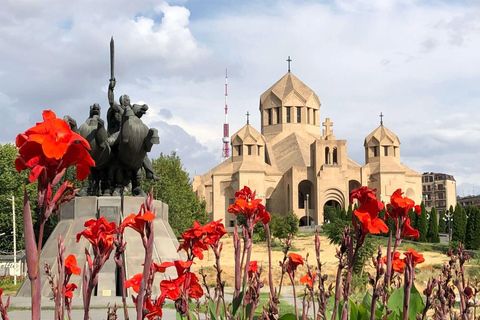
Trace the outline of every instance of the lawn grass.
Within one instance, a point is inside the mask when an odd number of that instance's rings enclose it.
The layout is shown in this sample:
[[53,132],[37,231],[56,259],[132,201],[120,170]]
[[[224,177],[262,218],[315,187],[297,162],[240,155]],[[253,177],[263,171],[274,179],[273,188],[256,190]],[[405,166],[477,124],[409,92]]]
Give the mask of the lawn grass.
[[[263,309],[263,306],[267,306],[269,298],[269,293],[263,292],[260,295],[260,302],[254,313],[254,319],[257,319],[261,317]],[[280,311],[280,317],[286,314],[294,314],[295,310],[294,306],[280,299],[280,302],[278,306]],[[175,305],[172,303],[168,303],[163,306],[163,308],[170,309],[175,309]],[[200,314],[204,314],[206,308],[204,304],[200,302]],[[196,306],[195,301],[191,301],[189,305],[191,311],[195,310]],[[219,313],[221,314],[224,312],[222,311]],[[228,307],[228,302],[227,305]]]
[[11,276],[0,277],[0,286],[3,290],[3,294],[6,295],[16,295],[23,282],[23,277],[17,277],[17,283],[15,286],[14,282],[14,278]]

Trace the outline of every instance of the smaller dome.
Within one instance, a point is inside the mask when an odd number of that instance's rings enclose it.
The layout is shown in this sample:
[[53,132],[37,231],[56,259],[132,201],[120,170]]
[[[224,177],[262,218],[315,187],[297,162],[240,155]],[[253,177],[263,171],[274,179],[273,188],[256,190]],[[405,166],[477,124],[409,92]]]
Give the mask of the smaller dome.
[[380,125],[365,138],[364,146],[383,145],[390,145],[397,146],[397,148],[400,144],[400,141],[397,135],[383,125]]
[[238,145],[239,144],[250,144],[265,145],[265,140],[262,134],[250,125],[248,124],[244,126],[238,131],[232,135],[232,144]]

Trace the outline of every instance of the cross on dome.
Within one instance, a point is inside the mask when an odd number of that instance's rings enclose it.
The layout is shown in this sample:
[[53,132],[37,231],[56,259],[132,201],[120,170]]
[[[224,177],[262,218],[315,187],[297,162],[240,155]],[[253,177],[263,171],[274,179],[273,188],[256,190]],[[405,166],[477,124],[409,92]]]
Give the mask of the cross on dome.
[[249,123],[249,118],[250,114],[248,110],[246,114],[247,118],[247,126]]
[[289,55],[287,60],[286,60],[288,63],[288,71],[290,74],[291,71],[290,64],[292,60]]

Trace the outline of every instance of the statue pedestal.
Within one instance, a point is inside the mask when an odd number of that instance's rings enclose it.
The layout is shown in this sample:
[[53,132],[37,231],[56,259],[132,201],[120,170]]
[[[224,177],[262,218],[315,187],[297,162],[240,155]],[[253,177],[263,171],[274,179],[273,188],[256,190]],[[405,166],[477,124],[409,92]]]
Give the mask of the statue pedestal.
[[[40,260],[40,271],[42,275],[42,296],[47,297],[52,295],[51,289],[43,270],[44,262],[49,263],[55,275],[57,271],[58,237],[60,235],[64,238],[65,252],[65,257],[73,253],[76,257],[78,266],[82,267],[82,276],[72,275],[70,282],[77,284],[78,288],[73,295],[78,297],[82,296],[82,285],[83,267],[86,261],[85,248],[89,250],[92,256],[91,244],[82,236],[77,244],[76,235],[85,229],[84,224],[87,220],[94,219],[104,216],[110,222],[114,221],[119,224],[124,218],[132,213],[138,214],[141,205],[145,199],[141,197],[76,197],[71,201],[62,205],[59,222],[42,249]],[[177,253],[179,244],[168,222],[168,206],[160,201],[154,200],[155,213],[156,217],[154,221],[154,241],[153,260],[157,263],[182,259],[186,259],[182,253]],[[129,279],[136,274],[143,271],[144,256],[145,252],[140,235],[130,227],[124,231],[124,240],[127,244],[125,254],[125,279]],[[97,288],[93,294],[97,296],[121,296],[121,275],[113,259],[114,250],[100,273]],[[153,289],[153,295],[159,295],[160,291],[159,286],[160,281],[167,278],[177,278],[175,268],[169,268],[165,274],[156,273]],[[20,296],[30,296],[30,282],[27,277],[17,295]],[[134,293],[131,288],[126,291],[128,295]]]

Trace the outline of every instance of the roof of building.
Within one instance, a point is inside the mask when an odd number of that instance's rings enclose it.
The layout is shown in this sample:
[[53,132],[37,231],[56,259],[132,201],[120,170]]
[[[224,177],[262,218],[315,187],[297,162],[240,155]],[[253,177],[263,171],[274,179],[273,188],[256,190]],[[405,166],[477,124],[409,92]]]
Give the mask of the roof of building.
[[388,140],[393,144],[395,145],[399,145],[400,143],[398,136],[386,127],[384,125],[380,125],[368,135],[365,139],[365,144],[369,143],[371,140],[375,139],[379,142],[383,142],[387,139]]
[[232,143],[236,143],[234,142],[239,138],[242,142],[244,144],[257,144],[264,145],[265,143],[265,139],[261,133],[257,131],[254,127],[249,124],[245,124],[242,128],[232,135]]
[[290,72],[288,72],[260,96],[260,101],[261,105],[271,94],[275,95],[278,99],[282,100],[286,98],[294,90],[305,102],[313,98],[320,104],[319,98],[318,97],[313,90],[303,83],[303,82]]

